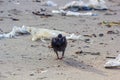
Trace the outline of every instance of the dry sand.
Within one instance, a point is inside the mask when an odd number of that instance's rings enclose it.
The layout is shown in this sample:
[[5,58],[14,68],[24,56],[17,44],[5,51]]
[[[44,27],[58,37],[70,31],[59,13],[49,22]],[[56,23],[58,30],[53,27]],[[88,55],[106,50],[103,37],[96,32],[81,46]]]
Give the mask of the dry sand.
[[[0,33],[10,32],[14,25],[15,26],[20,26],[25,25],[35,27],[40,27],[50,29],[54,29],[61,30],[67,32],[74,33],[82,35],[91,35],[95,33],[96,37],[92,36],[91,40],[95,40],[92,44],[77,40],[78,41],[68,41],[68,46],[65,53],[65,58],[62,60],[56,60],[56,56],[52,49],[50,49],[46,46],[48,46],[50,42],[49,40],[46,44],[40,41],[32,42],[31,39],[31,35],[25,35],[16,37],[18,38],[6,39],[1,39],[0,42],[0,80],[120,80],[120,70],[119,68],[111,69],[105,69],[104,66],[105,62],[110,59],[105,58],[109,56],[116,57],[119,53],[120,55],[120,26],[114,26],[109,28],[109,27],[99,25],[97,24],[103,21],[115,21],[120,22],[120,1],[118,0],[106,0],[107,5],[110,10],[106,11],[93,11],[93,12],[98,14],[98,16],[82,16],[78,17],[72,16],[71,17],[58,15],[59,14],[55,14],[51,17],[45,18],[47,17],[42,17],[35,15],[32,14],[33,11],[39,11],[41,7],[42,8],[47,8],[48,12],[53,9],[57,9],[57,7],[49,7],[41,6],[41,2],[34,2],[31,0],[0,0],[0,27],[3,31],[4,32],[0,31]],[[61,5],[61,6],[72,0],[52,0]],[[115,34],[107,34],[107,32],[113,30],[111,31],[116,31],[119,33]],[[97,53],[98,51],[101,55],[91,55],[91,53]],[[87,52],[87,53],[75,54],[80,51]],[[14,19],[12,18],[19,19],[18,21],[11,20]],[[104,34],[104,35],[100,37],[99,34]],[[107,12],[110,15],[106,15]]]

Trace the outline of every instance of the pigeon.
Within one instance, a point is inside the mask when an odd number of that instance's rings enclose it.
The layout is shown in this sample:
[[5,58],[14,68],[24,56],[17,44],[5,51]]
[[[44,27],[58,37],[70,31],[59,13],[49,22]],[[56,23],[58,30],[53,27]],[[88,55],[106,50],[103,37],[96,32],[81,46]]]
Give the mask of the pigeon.
[[[62,36],[62,34],[58,34],[58,36],[54,38],[53,39],[52,37],[51,46],[56,54],[57,55],[57,59],[62,59],[63,57],[64,59],[64,53],[67,46],[67,41],[65,36]],[[59,57],[58,52],[62,52],[62,57],[60,58]]]

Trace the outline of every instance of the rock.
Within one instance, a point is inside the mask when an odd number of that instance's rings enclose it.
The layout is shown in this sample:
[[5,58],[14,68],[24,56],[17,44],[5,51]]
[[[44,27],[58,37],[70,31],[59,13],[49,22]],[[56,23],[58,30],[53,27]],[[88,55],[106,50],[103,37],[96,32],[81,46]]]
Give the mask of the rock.
[[88,43],[90,42],[90,39],[85,39],[85,42]]
[[103,37],[104,35],[105,34],[101,33],[100,32],[99,37]]
[[19,21],[19,19],[13,18],[11,16],[10,20],[11,19],[14,21]]
[[0,21],[3,21],[2,17],[1,19],[0,17]]
[[38,60],[42,60],[40,57]]
[[31,75],[30,73],[30,76],[34,76],[33,72]]
[[114,40],[114,38],[111,38],[111,40]]
[[40,45],[38,45],[30,45],[30,47],[36,47]]
[[60,65],[56,66],[59,67],[60,67]]
[[80,54],[84,52],[82,50],[80,51],[75,52],[75,54]]
[[3,13],[5,11],[0,11],[0,13]]
[[97,37],[96,34],[92,34],[92,36]]

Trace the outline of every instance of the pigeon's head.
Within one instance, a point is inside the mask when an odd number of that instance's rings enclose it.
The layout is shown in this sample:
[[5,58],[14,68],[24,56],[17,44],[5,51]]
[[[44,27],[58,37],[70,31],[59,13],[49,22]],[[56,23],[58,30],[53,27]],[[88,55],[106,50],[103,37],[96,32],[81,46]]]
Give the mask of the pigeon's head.
[[62,34],[58,34],[58,38],[62,38]]

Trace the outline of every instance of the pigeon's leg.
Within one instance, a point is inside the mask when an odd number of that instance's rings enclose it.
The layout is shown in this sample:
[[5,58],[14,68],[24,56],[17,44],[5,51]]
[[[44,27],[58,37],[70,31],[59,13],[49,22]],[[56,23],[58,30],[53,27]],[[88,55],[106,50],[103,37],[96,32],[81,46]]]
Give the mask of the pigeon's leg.
[[64,54],[65,50],[63,50],[62,55],[62,57],[60,59],[64,58]]
[[57,55],[57,59],[60,59],[57,51],[55,51],[56,55]]

